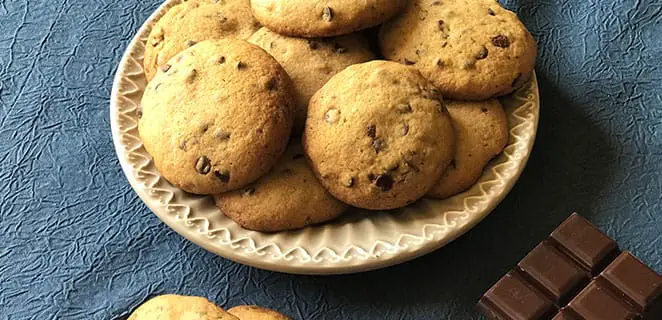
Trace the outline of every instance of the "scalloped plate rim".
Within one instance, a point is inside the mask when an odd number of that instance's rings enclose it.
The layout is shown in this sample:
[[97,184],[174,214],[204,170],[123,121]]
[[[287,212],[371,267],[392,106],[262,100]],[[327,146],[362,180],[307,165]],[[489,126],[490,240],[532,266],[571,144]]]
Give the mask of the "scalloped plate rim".
[[[111,93],[110,106],[111,130],[115,149],[122,169],[132,188],[146,205],[167,225],[181,235],[194,243],[211,252],[236,262],[264,269],[286,273],[320,275],[356,273],[387,267],[414,259],[444,246],[465,233],[481,221],[505,198],[521,175],[531,154],[537,132],[539,120],[539,94],[536,77],[534,72],[531,82],[532,105],[535,110],[531,119],[532,131],[525,143],[525,152],[519,162],[515,173],[510,180],[504,181],[505,185],[502,192],[487,198],[488,204],[482,211],[475,214],[460,225],[455,227],[439,239],[424,239],[422,243],[414,248],[399,248],[398,243],[403,236],[420,237],[412,234],[400,234],[391,246],[395,246],[395,251],[381,254],[370,253],[365,248],[367,258],[359,258],[351,255],[349,260],[344,260],[340,254],[324,246],[312,255],[302,246],[295,247],[284,252],[276,243],[266,243],[258,247],[253,244],[253,252],[247,252],[245,248],[234,248],[232,243],[223,244],[212,240],[201,232],[193,232],[191,226],[164,213],[165,208],[149,198],[145,187],[139,185],[130,162],[126,160],[128,153],[122,140],[118,120],[119,116],[120,84],[135,46],[141,41],[140,36],[146,32],[166,8],[175,4],[178,0],[168,0],[161,4],[157,9],[139,29],[126,48],[116,72]],[[326,249],[337,255],[339,260],[332,262],[315,262],[313,258]],[[264,258],[265,253],[261,254],[256,252],[270,246],[277,246],[282,256],[278,258]],[[287,259],[287,254],[300,249],[307,253],[312,258],[306,261],[298,261],[294,258]],[[344,250],[345,253],[354,248],[352,244]],[[426,223],[423,227],[422,236],[425,236]],[[371,246],[374,248],[381,240]],[[509,126],[509,131],[513,129]]]

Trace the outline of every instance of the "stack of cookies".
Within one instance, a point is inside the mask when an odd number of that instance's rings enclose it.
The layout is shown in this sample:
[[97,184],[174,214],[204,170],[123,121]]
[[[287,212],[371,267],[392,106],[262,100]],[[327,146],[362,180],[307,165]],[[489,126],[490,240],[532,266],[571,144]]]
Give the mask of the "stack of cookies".
[[[147,39],[144,66],[149,83],[144,92],[139,130],[143,143],[161,174],[174,185],[190,193],[212,195],[222,212],[247,229],[270,232],[294,229],[335,219],[350,206],[374,210],[401,208],[425,196],[444,199],[466,190],[479,178],[488,162],[502,151],[508,140],[507,117],[497,97],[509,94],[528,81],[535,63],[536,43],[517,16],[492,0],[188,0],[171,8],[158,22]],[[378,29],[379,37],[371,40],[369,34]],[[374,52],[372,42],[377,42],[381,52]]]

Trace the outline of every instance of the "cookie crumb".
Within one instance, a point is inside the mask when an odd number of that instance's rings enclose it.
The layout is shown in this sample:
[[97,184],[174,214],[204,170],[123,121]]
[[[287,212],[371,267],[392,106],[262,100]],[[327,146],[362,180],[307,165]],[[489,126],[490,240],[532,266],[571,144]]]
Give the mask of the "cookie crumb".
[[338,121],[339,116],[339,112],[337,109],[333,108],[331,108],[325,113],[325,117],[324,118],[327,123],[332,124]]

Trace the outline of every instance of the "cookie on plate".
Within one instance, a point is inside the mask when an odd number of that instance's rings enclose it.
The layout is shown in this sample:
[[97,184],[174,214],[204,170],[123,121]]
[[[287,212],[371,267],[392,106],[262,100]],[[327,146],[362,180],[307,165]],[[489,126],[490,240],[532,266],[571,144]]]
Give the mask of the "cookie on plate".
[[195,320],[199,319],[220,320],[239,320],[238,318],[226,312],[211,302],[204,298],[200,297],[173,295],[162,295],[151,299],[140,306],[130,315],[129,320]]
[[345,204],[334,198],[321,186],[307,163],[302,147],[298,142],[293,142],[282,158],[269,173],[254,183],[240,190],[215,196],[216,204],[224,214],[245,228],[258,231],[269,232],[281,231],[301,228],[310,225],[325,222],[340,216],[347,208]]
[[314,171],[327,190],[337,198],[356,207],[371,209],[390,209],[402,207],[419,199],[437,182],[441,174],[451,162],[455,148],[455,138],[450,118],[437,89],[432,85],[415,69],[391,61],[374,61],[351,66],[335,76],[313,96],[310,103],[304,136],[304,146]]
[[249,0],[226,0],[222,1],[208,0],[190,0],[169,9],[166,13],[156,24],[150,33],[145,46],[144,67],[147,80],[151,81],[159,67],[163,65],[175,55],[193,45],[204,40],[230,38],[247,39],[260,27],[259,23],[252,17]]
[[383,25],[380,34],[380,46],[385,57],[416,68],[440,89],[444,98],[462,100],[482,100],[511,93],[525,82],[533,71],[537,50],[535,41],[515,13],[503,8],[495,0],[410,0],[403,14]]
[[278,33],[292,36],[307,37],[327,37],[347,34],[380,24],[396,14],[404,5],[407,0],[332,0],[328,1],[314,0],[251,0],[252,9],[257,20],[270,29]]
[[441,199],[449,197],[464,191],[473,185],[480,177],[489,161],[500,154],[506,145],[509,137],[507,117],[499,101],[494,98],[483,102],[447,101],[446,105],[452,120],[456,135],[456,153],[453,161],[434,187],[428,192],[428,196]]
[[333,38],[317,39],[307,39],[283,36],[263,27],[251,37],[249,41],[263,48],[279,62],[289,74],[294,84],[296,96],[295,132],[300,132],[304,125],[308,103],[313,94],[318,90],[334,75],[351,65],[366,62],[375,58],[374,54],[370,49],[366,39],[359,34],[355,34]]
[[287,147],[293,122],[293,88],[288,75],[272,57],[260,48],[243,40],[225,39],[204,41],[180,53],[163,66],[146,88],[142,101],[142,117],[139,123],[139,131],[144,146],[153,158],[155,166],[168,181],[188,192],[198,194],[216,194],[241,188],[267,173],[280,157]]
[[241,320],[291,320],[291,318],[277,312],[273,310],[257,306],[247,305],[243,305],[241,306],[237,306],[229,309],[228,312]]

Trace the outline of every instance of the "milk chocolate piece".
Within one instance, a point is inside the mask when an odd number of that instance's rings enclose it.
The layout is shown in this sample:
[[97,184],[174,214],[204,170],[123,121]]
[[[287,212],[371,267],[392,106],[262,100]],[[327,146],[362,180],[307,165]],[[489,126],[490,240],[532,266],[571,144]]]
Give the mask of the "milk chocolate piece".
[[570,257],[574,259],[584,268],[591,271],[592,275],[596,275],[602,268],[618,254],[618,247],[615,241],[611,239],[603,233],[588,221],[576,213],[574,213],[550,234],[550,240],[557,243],[562,250]]
[[511,271],[496,283],[479,301],[478,306],[484,314],[493,319],[549,319],[555,310],[550,300],[532,286],[515,271]]
[[613,320],[639,319],[662,320],[662,277],[628,252],[620,253],[617,244],[589,222],[575,213],[565,221],[545,240],[538,245],[519,262],[516,267],[494,285],[479,301],[478,308],[490,319],[508,320],[513,319],[591,320]]

